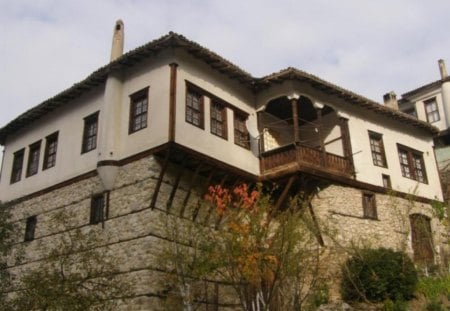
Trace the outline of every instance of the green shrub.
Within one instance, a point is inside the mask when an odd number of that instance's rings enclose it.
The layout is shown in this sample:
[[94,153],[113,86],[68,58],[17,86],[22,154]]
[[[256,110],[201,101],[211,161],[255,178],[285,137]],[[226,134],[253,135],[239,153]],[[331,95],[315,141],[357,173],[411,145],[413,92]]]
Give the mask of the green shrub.
[[341,285],[341,291],[343,299],[347,301],[356,301],[367,300],[375,302],[390,299],[394,301],[408,300],[412,297],[416,287],[418,279],[417,272],[412,262],[406,254],[389,249],[383,248],[377,249],[360,249],[357,254],[347,260],[343,267],[342,271],[343,277]]
[[420,278],[418,285],[418,291],[424,294],[428,300],[434,300],[442,296],[450,297],[450,274],[445,276],[431,277],[426,277]]
[[383,311],[406,311],[408,310],[406,301],[400,300],[393,301],[389,299],[388,299],[384,301],[383,306]]

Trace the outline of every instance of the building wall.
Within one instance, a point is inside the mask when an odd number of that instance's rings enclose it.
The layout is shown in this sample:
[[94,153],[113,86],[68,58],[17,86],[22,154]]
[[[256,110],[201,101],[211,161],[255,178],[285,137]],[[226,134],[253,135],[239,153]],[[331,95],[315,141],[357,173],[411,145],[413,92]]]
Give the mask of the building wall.
[[[161,168],[162,159],[153,156],[150,156],[128,164],[120,168],[115,188],[111,191],[109,217],[104,224],[89,225],[90,205],[91,197],[102,190],[99,178],[95,176],[39,196],[15,204],[13,208],[13,219],[19,223],[23,233],[27,216],[37,215],[37,224],[34,241],[21,244],[25,247],[24,257],[21,264],[15,264],[11,257],[11,272],[19,277],[23,270],[39,266],[43,247],[51,246],[61,233],[55,227],[51,217],[61,210],[71,211],[73,217],[68,224],[87,230],[97,230],[106,241],[102,248],[106,256],[114,258],[125,279],[131,281],[133,297],[122,302],[120,310],[158,310],[162,302],[159,297],[165,288],[160,281],[165,276],[160,270],[158,254],[167,242],[164,238],[167,234],[164,224],[166,218],[180,213],[182,203],[191,184],[193,172],[185,172],[175,195],[173,208],[167,216],[166,205],[174,185],[177,173],[180,168],[171,164],[164,177],[155,208],[150,210],[149,206]],[[362,214],[362,206],[361,191],[354,188],[335,185],[331,185],[319,192],[312,201],[313,209],[317,217],[327,248],[341,252],[352,243],[396,248],[411,253],[410,234],[408,215],[415,213],[422,213],[431,217],[431,211],[429,205],[383,195],[376,195],[378,214],[378,220],[363,219]],[[197,204],[199,196],[205,189],[205,180],[198,179],[184,213],[185,221],[189,221]],[[237,303],[231,288],[220,284],[218,303],[222,305]],[[436,221],[432,219],[432,226],[437,255],[441,254],[441,229]],[[201,209],[196,220],[199,224],[206,219],[207,209]],[[337,269],[339,261],[332,261],[330,264]],[[214,283],[209,283],[210,295],[213,291]],[[228,310],[224,307],[220,310]]]
[[[425,197],[432,199],[442,200],[442,195],[436,162],[434,154],[432,138],[417,129],[412,127],[409,131],[399,131],[398,126],[394,121],[390,121],[380,116],[374,116],[369,119],[353,116],[349,121],[350,134],[357,180],[376,185],[382,186],[382,174],[390,175],[393,190],[396,190]],[[422,183],[402,176],[399,159],[397,144],[412,148],[422,153],[427,175],[427,183]],[[383,135],[383,141],[387,163],[387,168],[380,167],[373,164],[368,131],[372,131]]]
[[[124,79],[122,97],[122,115],[120,119],[121,126],[120,145],[120,158],[125,158],[148,149],[161,145],[168,141],[169,117],[169,101],[170,69],[169,65],[170,61],[169,56],[163,54],[149,62],[145,62],[139,66],[128,69],[124,75]],[[148,110],[147,127],[129,135],[130,95],[148,87]]]
[[[0,201],[7,201],[42,189],[95,169],[97,161],[97,154],[96,150],[81,154],[81,147],[84,122],[83,118],[101,109],[104,88],[100,87],[93,91],[75,100],[72,104],[50,114],[44,119],[37,120],[31,125],[9,137],[5,146],[2,174],[0,182]],[[45,146],[45,138],[58,130],[58,149],[55,166],[46,170],[42,170]],[[25,177],[29,151],[28,146],[40,140],[41,142],[39,168],[37,174],[29,177]],[[10,185],[10,182],[14,153],[25,147],[25,153],[22,172],[22,177],[20,181]],[[103,118],[99,113],[99,119]]]
[[[256,113],[254,109],[254,98],[252,93],[233,81],[218,74],[202,62],[194,60],[181,52],[177,59],[178,66],[177,81],[177,96],[176,132],[175,141],[182,145],[207,155],[225,163],[239,168],[255,175],[259,174],[257,123]],[[189,82],[217,97],[239,110],[248,114],[246,125],[250,134],[250,138],[251,150],[247,149],[235,144],[234,139],[234,117],[232,108],[227,108],[227,122],[228,136],[227,140],[210,133],[210,98],[205,95],[204,112],[204,129],[199,128],[190,124],[185,121],[186,93],[186,82]]]
[[415,103],[415,107],[418,119],[423,121],[428,122],[426,114],[424,102],[430,99],[435,98],[437,103],[440,119],[441,120],[431,123],[432,125],[437,127],[439,130],[443,130],[447,129],[450,125],[446,121],[446,115],[444,107],[444,103],[442,95],[441,88],[440,87],[431,91],[421,94],[419,94],[413,97],[409,98],[409,100]]

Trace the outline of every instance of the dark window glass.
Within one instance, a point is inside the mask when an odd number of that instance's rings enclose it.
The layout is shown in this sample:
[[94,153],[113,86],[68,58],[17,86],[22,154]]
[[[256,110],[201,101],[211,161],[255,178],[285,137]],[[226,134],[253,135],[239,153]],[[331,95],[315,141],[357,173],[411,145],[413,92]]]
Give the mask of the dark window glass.
[[435,99],[432,99],[425,102],[424,101],[425,106],[425,110],[427,118],[427,121],[430,123],[436,122],[440,120],[440,117],[437,103]]
[[56,158],[58,142],[58,133],[56,132],[46,138],[46,142],[43,167],[44,170],[55,166],[56,162]]
[[105,195],[101,194],[95,196],[91,198],[90,219],[90,224],[97,224],[103,221],[104,200],[104,196]]
[[24,155],[24,149],[22,149],[14,153],[13,165],[12,166],[11,178],[10,180],[11,184],[17,182],[21,180],[22,171],[23,167]]
[[386,167],[387,165],[382,137],[382,135],[373,132],[369,132],[369,136],[371,149],[373,164],[377,166]]
[[211,108],[211,133],[212,133],[218,136],[226,139],[227,137],[226,107],[218,102],[212,101]]
[[188,88],[186,96],[186,122],[187,122],[203,129],[203,96],[198,92]]
[[98,121],[98,112],[95,113],[85,118],[84,121],[83,139],[82,144],[82,153],[85,153],[90,151],[96,149],[97,143]]
[[245,125],[246,117],[236,113],[234,113],[234,138],[235,144],[236,144],[245,148],[250,149],[250,141],[249,134]]
[[31,145],[30,144],[29,151],[28,160],[27,171],[26,176],[28,177],[34,175],[38,172],[39,163],[40,153],[41,142],[40,141]]
[[392,188],[390,177],[389,175],[384,175],[383,173],[382,177],[383,185],[386,188],[390,188],[388,189]]
[[35,216],[30,216],[32,217],[28,217],[26,223],[25,234],[24,241],[30,241],[34,240],[36,224],[37,222],[37,217]]
[[137,131],[147,127],[148,109],[148,88],[146,88],[130,96],[131,101],[130,104],[130,112],[129,129],[129,133],[133,133]]
[[377,211],[376,207],[375,194],[371,193],[363,193],[363,203],[362,201],[363,207],[363,214],[364,218],[377,219]]
[[424,183],[427,183],[426,171],[425,168],[422,153],[407,147],[398,146],[398,151],[400,164],[401,168],[402,176]]

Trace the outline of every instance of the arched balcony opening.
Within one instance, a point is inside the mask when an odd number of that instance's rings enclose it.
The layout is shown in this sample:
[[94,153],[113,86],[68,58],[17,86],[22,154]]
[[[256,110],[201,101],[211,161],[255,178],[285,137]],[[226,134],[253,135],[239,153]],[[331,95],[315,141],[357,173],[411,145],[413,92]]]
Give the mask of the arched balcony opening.
[[351,158],[351,151],[348,132],[347,120],[340,117],[332,107],[318,103],[305,96],[290,97],[282,96],[269,101],[264,110],[259,113],[259,119],[261,166],[263,173],[268,173],[274,170],[280,171],[289,167],[290,172],[295,166],[300,170],[314,169],[329,172],[348,177],[353,176],[353,166]]

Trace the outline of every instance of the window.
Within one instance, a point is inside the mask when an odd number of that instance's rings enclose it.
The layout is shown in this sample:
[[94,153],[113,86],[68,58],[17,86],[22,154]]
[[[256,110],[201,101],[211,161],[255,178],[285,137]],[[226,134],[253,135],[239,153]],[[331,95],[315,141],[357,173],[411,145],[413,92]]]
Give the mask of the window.
[[34,240],[36,224],[37,222],[37,216],[32,216],[27,218],[25,232],[24,241],[30,241]]
[[212,101],[211,106],[211,133],[215,134],[216,135],[225,139],[227,139],[227,128],[226,107],[222,104],[216,101]]
[[103,221],[104,200],[104,195],[102,194],[98,194],[100,195],[96,195],[91,198],[90,217],[90,224],[97,224]]
[[130,106],[129,129],[130,134],[145,128],[147,127],[148,107],[148,87],[144,89],[135,93],[130,96]]
[[90,151],[96,149],[97,143],[98,118],[98,112],[95,113],[85,118],[84,119],[83,141],[82,142],[82,153],[85,153]]
[[411,232],[412,245],[414,256],[414,260],[418,262],[425,263],[433,263],[434,258],[433,243],[431,225],[430,220],[427,216],[420,214],[410,214]]
[[22,149],[14,153],[14,157],[13,161],[12,170],[10,181],[11,184],[17,182],[21,180],[22,171],[23,167],[24,155],[24,149]]
[[401,168],[402,176],[424,183],[427,183],[426,171],[423,159],[422,153],[413,149],[399,145],[398,146],[398,151],[400,164]]
[[193,88],[188,88],[186,98],[186,122],[187,122],[196,126],[203,129],[204,125],[203,124],[203,108],[204,102],[203,96],[199,92],[192,89]]
[[235,112],[234,115],[234,138],[235,144],[236,144],[245,148],[250,149],[250,138],[245,124],[246,118],[246,116],[244,116]]
[[29,150],[28,161],[26,176],[28,177],[34,175],[38,172],[40,153],[41,140],[29,146]]
[[373,219],[377,219],[377,211],[376,207],[375,194],[366,192],[363,192],[362,198],[363,212],[363,217],[366,218]]
[[438,106],[435,98],[434,98],[424,102],[426,115],[427,117],[427,121],[430,123],[436,122],[440,120],[440,114],[439,116]]
[[383,187],[390,189],[392,188],[390,177],[389,175],[382,174],[382,177]]
[[372,155],[373,163],[374,165],[383,167],[387,167],[387,163],[386,160],[384,147],[382,137],[382,135],[374,132],[369,131],[369,135],[371,151]]
[[44,157],[43,170],[50,168],[55,166],[56,162],[56,158],[58,141],[58,132],[57,132],[50,135],[46,138],[46,144],[45,148]]

